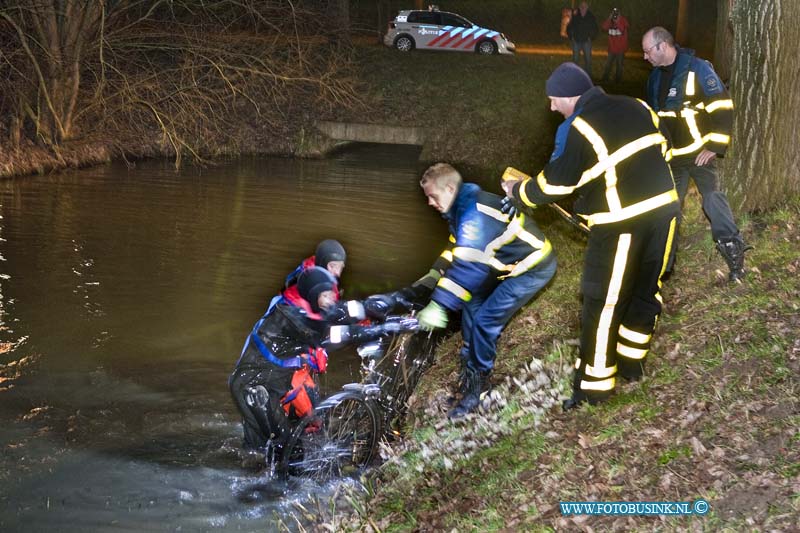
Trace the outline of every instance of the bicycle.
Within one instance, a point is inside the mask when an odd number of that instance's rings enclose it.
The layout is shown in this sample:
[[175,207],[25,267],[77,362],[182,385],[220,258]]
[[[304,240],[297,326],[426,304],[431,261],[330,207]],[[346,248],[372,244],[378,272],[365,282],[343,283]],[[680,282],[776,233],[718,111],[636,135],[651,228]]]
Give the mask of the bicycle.
[[300,420],[288,439],[279,467],[283,472],[322,480],[356,474],[373,463],[381,438],[393,439],[400,434],[397,425],[406,413],[408,401],[424,371],[432,364],[436,338],[428,334],[417,333],[417,321],[403,316],[389,316],[384,322],[403,321],[408,325],[406,329],[393,336],[367,342],[356,348],[361,360],[362,382],[343,385],[341,391],[327,398],[317,405],[313,414]]

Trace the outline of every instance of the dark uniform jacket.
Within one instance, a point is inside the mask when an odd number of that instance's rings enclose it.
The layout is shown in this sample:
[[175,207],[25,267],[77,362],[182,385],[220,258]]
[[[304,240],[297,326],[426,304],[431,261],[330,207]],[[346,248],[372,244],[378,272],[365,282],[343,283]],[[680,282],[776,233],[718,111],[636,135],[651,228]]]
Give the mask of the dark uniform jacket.
[[444,270],[444,275],[440,278],[432,295],[433,300],[450,310],[457,311],[478,291],[487,292],[505,277],[521,275],[533,268],[552,253],[552,246],[532,219],[521,213],[512,218],[502,212],[502,197],[483,191],[474,183],[464,183],[460,188],[449,211],[443,215],[450,227],[452,246],[442,254],[435,267]]
[[576,192],[578,196],[575,205],[576,213],[590,225],[622,223],[678,200],[670,170],[665,158],[668,148],[668,141],[659,128],[659,118],[643,101],[624,96],[608,95],[598,86],[587,91],[577,102],[575,112],[560,125],[556,135],[555,148],[550,160],[540,174],[533,179],[510,168],[506,174],[514,178],[524,178],[514,187],[514,196],[528,206],[549,203]]
[[678,162],[684,159],[693,159],[700,150],[704,148],[723,156],[729,143],[732,121],[733,103],[724,85],[709,62],[696,57],[693,50],[680,48],[674,64],[667,67],[654,68],[649,77],[647,85],[647,101],[661,118],[671,136],[673,158]]
[[587,10],[586,15],[582,16],[577,8],[573,13],[570,21],[567,27],[567,34],[570,39],[577,42],[584,42],[588,40],[593,40],[596,36],[598,32],[598,25],[595,17],[592,12]]

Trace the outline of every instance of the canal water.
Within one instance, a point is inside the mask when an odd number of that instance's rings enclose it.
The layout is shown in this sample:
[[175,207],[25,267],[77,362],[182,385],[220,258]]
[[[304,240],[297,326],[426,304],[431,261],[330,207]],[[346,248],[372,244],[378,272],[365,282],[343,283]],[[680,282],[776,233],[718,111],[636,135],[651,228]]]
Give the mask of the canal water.
[[[245,337],[287,275],[323,238],[338,238],[347,249],[348,259],[342,283],[347,298],[402,287],[426,272],[448,237],[445,222],[427,204],[419,186],[418,148],[360,144],[327,160],[248,158],[176,172],[169,161],[140,161],[131,169],[121,162],[79,171],[0,181],[0,531],[271,531],[296,503],[315,493],[324,499],[331,489],[293,480],[279,484],[243,464],[239,453],[241,427],[226,384]],[[357,378],[357,360],[347,352],[332,355],[328,374],[322,380],[323,393]]]

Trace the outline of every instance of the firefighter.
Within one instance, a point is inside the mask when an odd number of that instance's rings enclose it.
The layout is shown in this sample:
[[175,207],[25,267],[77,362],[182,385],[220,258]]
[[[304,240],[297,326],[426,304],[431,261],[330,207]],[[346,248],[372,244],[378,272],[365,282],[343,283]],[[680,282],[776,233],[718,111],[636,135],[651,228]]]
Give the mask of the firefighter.
[[[687,193],[690,176],[695,183],[702,197],[702,207],[710,223],[712,235],[717,248],[729,267],[729,281],[739,281],[745,276],[744,254],[750,247],[746,245],[736,224],[725,194],[720,191],[718,176],[714,163],[717,157],[724,155],[729,143],[732,120],[733,103],[724,85],[709,62],[696,57],[693,50],[677,47],[671,34],[663,27],[654,27],[646,32],[642,40],[644,56],[653,66],[647,85],[647,101],[661,118],[671,136],[672,148],[671,168],[681,203]],[[667,270],[672,271],[673,255]]]
[[[246,340],[236,367],[229,379],[229,386],[235,403],[242,417],[244,434],[244,448],[251,450],[279,450],[287,437],[291,421],[309,414],[319,398],[315,375],[326,371],[328,357],[326,348],[336,349],[350,342],[360,342],[386,335],[391,335],[415,327],[415,321],[402,321],[373,326],[365,326],[349,324],[364,319],[363,308],[354,302],[344,302],[338,307],[335,294],[336,278],[322,267],[310,267],[300,274],[297,283],[299,294],[310,305],[310,313],[303,307],[287,301],[278,302],[256,323]],[[350,310],[346,321],[339,312],[339,307]]]
[[416,283],[419,288],[438,276],[429,304],[418,314],[420,328],[429,330],[446,327],[449,313],[461,310],[461,325],[463,344],[460,354],[462,369],[459,386],[462,396],[451,400],[454,406],[447,415],[452,419],[460,418],[478,408],[481,394],[488,391],[496,356],[496,341],[511,317],[551,280],[556,270],[556,259],[550,243],[532,219],[521,213],[510,215],[503,212],[503,202],[500,196],[481,190],[477,184],[463,182],[460,173],[449,164],[439,163],[427,169],[419,182],[429,202],[449,223],[452,245],[442,255],[430,272]]
[[509,167],[503,176],[502,187],[510,198],[530,208],[549,203],[576,192],[575,210],[590,228],[581,284],[583,302],[580,355],[575,365],[572,397],[564,402],[564,410],[571,409],[586,401],[593,403],[604,400],[614,392],[617,374],[630,379],[640,378],[661,306],[660,286],[679,212],[678,200],[667,161],[668,141],[659,128],[659,119],[644,102],[629,97],[606,95],[575,63],[564,63],[555,69],[545,84],[551,110],[561,113],[566,120],[557,129],[554,151],[549,161],[535,178]]

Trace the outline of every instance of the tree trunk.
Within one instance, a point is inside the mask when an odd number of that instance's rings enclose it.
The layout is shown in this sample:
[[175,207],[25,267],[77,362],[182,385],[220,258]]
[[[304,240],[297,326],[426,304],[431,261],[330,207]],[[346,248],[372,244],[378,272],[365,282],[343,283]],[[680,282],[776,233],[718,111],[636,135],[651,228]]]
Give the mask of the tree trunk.
[[800,63],[797,59],[800,48],[800,3],[795,0],[734,0],[732,8],[734,52],[731,92],[734,102],[734,124],[730,150],[722,165],[722,178],[734,206],[751,211],[762,211],[782,204],[800,195],[800,152],[797,148],[797,140],[800,136],[798,125],[800,118],[800,93],[797,89],[797,81],[800,77]]
[[717,0],[717,28],[715,41],[714,58],[714,66],[717,73],[726,84],[729,82],[731,74],[731,67],[733,56],[733,29],[731,15],[733,0]]
[[679,0],[678,13],[676,23],[675,39],[680,46],[685,46],[689,45],[689,6],[690,0]]

